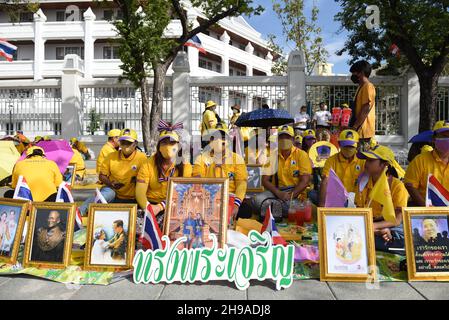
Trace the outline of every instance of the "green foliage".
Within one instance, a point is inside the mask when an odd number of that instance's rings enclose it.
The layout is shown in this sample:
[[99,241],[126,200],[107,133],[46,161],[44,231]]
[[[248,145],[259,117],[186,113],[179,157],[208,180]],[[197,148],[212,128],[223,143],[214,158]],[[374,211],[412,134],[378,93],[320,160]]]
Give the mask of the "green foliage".
[[98,113],[96,111],[93,107],[89,112],[89,124],[87,127],[87,128],[91,135],[94,135],[96,131],[97,131],[100,129],[100,125],[101,115]]
[[276,42],[276,35],[272,34],[270,34],[269,33],[267,43],[268,41],[268,46],[273,52],[279,56],[273,63],[271,72],[272,71],[273,75],[276,75],[281,76],[287,74],[288,62],[284,54],[282,49]]
[[40,3],[26,0],[7,0],[0,2],[0,12],[5,12],[11,22],[14,23],[19,22],[20,18],[20,12],[30,12],[35,13],[39,8],[39,4]]

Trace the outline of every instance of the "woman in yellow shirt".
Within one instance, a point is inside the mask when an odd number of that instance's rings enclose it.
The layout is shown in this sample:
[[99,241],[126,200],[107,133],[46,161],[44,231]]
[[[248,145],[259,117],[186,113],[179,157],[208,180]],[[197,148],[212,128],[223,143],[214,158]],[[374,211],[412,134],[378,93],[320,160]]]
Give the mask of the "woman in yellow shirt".
[[180,144],[180,136],[172,129],[178,125],[171,127],[164,123],[164,125],[160,125],[160,134],[157,146],[157,152],[150,157],[142,166],[139,171],[137,176],[136,193],[136,199],[141,209],[145,209],[149,201],[154,212],[155,216],[164,211],[168,187],[168,181],[170,177],[191,177],[192,173],[192,165],[187,161],[182,161],[177,158],[182,151]]

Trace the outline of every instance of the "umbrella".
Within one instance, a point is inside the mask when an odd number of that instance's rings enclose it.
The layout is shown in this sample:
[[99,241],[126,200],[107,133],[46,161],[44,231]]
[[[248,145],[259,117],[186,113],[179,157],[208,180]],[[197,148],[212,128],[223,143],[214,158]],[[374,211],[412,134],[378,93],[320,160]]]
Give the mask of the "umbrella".
[[425,142],[423,143],[431,142],[432,140],[433,135],[433,131],[431,130],[427,131],[424,131],[414,136],[410,139],[409,143],[414,143]]
[[11,141],[0,141],[0,181],[12,175],[13,168],[20,156],[13,142]]
[[[55,162],[58,166],[62,175],[66,169],[69,164],[74,152],[67,141],[63,140],[53,140],[51,141],[41,141],[36,145],[42,148],[45,152],[46,158]],[[21,159],[25,159],[25,152],[21,158]]]
[[247,113],[243,113],[238,119],[235,124],[240,127],[259,127],[263,128],[275,126],[281,126],[287,124],[294,123],[294,119],[286,110],[280,109],[258,109]]

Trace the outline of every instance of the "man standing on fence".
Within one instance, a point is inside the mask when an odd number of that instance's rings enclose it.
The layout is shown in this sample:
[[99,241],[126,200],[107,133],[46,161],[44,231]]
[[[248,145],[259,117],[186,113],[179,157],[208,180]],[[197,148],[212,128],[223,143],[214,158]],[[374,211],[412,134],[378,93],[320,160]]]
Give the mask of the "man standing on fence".
[[359,134],[360,138],[360,148],[365,150],[368,148],[370,139],[375,136],[375,106],[376,90],[374,85],[369,80],[372,70],[372,66],[366,61],[362,60],[353,64],[350,69],[351,74],[351,79],[354,83],[359,85],[353,103],[353,117],[350,124]]

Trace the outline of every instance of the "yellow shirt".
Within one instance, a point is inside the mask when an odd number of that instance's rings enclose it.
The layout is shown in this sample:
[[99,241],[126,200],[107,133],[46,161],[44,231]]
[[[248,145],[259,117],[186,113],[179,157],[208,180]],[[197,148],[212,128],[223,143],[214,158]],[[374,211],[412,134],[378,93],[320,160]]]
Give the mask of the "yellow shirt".
[[81,141],[77,141],[74,145],[73,147],[79,151],[80,152],[84,154],[87,154],[88,153],[88,149],[86,145],[82,142]]
[[356,100],[355,113],[356,118],[359,117],[363,105],[369,103],[371,109],[366,119],[358,131],[360,138],[371,138],[375,136],[375,104],[376,92],[375,88],[373,84],[369,82],[358,88],[356,96]]
[[215,112],[214,112],[210,110],[206,110],[203,114],[202,118],[201,129],[201,134],[203,135],[207,130],[216,128],[216,127],[218,123],[217,118]]
[[15,188],[17,184],[19,176],[23,176],[31,190],[33,201],[45,201],[48,197],[57,192],[58,187],[62,181],[62,175],[56,163],[55,162],[38,156],[37,156],[20,161],[14,166],[12,177],[12,187]]
[[199,176],[205,178],[229,178],[229,192],[234,194],[239,200],[243,200],[245,198],[247,186],[247,181],[248,175],[246,166],[242,157],[235,153],[229,154],[228,156],[222,165],[217,165],[210,155],[205,153],[198,156],[193,167],[193,177]]
[[142,165],[147,159],[146,155],[139,151],[135,151],[132,155],[127,158],[123,157],[120,151],[116,151],[107,156],[101,166],[100,173],[108,177],[111,182],[123,183],[124,185],[121,189],[115,190],[117,197],[121,199],[135,199],[136,177]]
[[100,171],[101,165],[105,158],[110,154],[116,151],[117,151],[110,142],[107,142],[101,149],[96,162],[96,170],[98,174]]
[[[391,177],[389,180],[390,189],[394,208],[400,208],[407,207],[408,198],[409,196],[407,191],[403,183],[397,178]],[[369,195],[374,185],[371,177],[370,177],[366,186],[360,193],[357,188],[355,199],[355,203],[357,207],[367,208],[370,201]],[[382,206],[377,202],[373,200],[369,207],[371,207],[373,212],[373,217],[377,218],[382,217]]]
[[76,164],[76,175],[80,176],[82,179],[84,176],[86,171],[85,166],[84,160],[79,151],[75,149],[72,148],[72,149],[74,153],[70,161],[70,163],[72,163]]
[[[304,151],[293,146],[290,155],[285,159],[279,151],[278,158],[278,170],[277,174],[278,178],[278,186],[276,186],[280,188],[289,187],[293,187],[299,185],[300,177],[304,175],[312,175],[312,166],[311,161],[307,153]],[[264,175],[275,175],[275,166],[271,161],[265,166]],[[274,179],[271,181],[275,183]]]
[[405,184],[409,184],[418,190],[423,197],[427,196],[426,195],[427,183],[428,175],[433,174],[438,181],[449,191],[449,165],[444,164],[436,152],[435,150],[431,152],[425,152],[415,157],[415,158],[409,165],[406,171],[404,182]]
[[354,156],[350,162],[346,159],[339,153],[334,155],[327,159],[324,167],[322,173],[322,177],[329,177],[330,170],[333,169],[338,177],[342,182],[347,192],[356,192],[357,182],[358,176],[363,172],[364,168],[365,160],[362,160]]
[[[155,157],[153,154],[147,161],[143,163],[138,173],[137,178],[138,183],[144,183],[148,185],[147,194],[148,201],[152,203],[160,203],[166,200],[167,196],[168,183],[168,179],[163,181],[159,181],[159,178],[157,168],[155,161]],[[189,162],[188,164],[184,164],[183,173],[183,177],[187,178],[192,176],[192,166]],[[170,174],[174,168],[173,164],[164,174],[166,178],[173,177],[178,177],[179,175],[176,169],[172,175]]]

